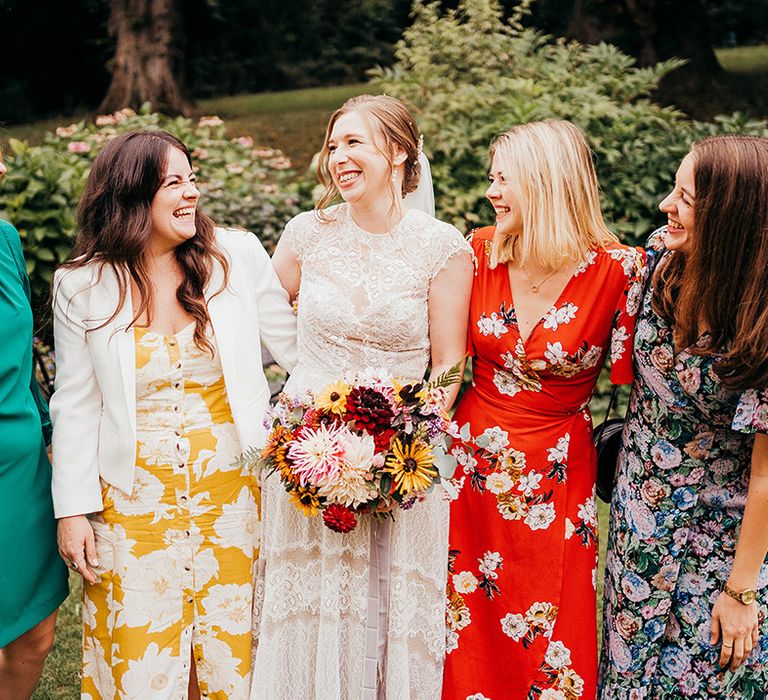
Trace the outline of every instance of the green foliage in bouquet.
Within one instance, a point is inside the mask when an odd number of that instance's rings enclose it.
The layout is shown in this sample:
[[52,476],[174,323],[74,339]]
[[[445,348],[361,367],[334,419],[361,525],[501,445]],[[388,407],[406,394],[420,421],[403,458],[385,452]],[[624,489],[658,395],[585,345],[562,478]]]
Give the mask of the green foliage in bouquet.
[[290,161],[279,151],[254,144],[250,137],[226,138],[224,122],[217,117],[203,117],[197,121],[181,117],[172,118],[153,113],[147,107],[139,114],[129,110],[97,117],[95,122],[80,122],[48,134],[39,147],[12,138],[7,158],[8,172],[0,188],[0,217],[10,220],[20,231],[34,294],[39,302],[47,297],[50,282],[56,266],[68,257],[76,232],[75,211],[91,164],[103,144],[116,135],[131,130],[163,129],[179,137],[192,151],[201,196],[201,207],[219,225],[240,227],[253,231],[271,252],[287,220],[299,212],[299,200]]
[[432,161],[438,215],[464,230],[492,222],[492,211],[484,202],[489,145],[495,136],[517,124],[549,118],[569,119],[585,131],[596,157],[605,214],[613,229],[629,242],[640,243],[660,221],[657,204],[672,187],[675,170],[693,141],[708,134],[737,132],[768,135],[766,122],[753,122],[739,114],[718,118],[712,123],[693,122],[675,108],[656,105],[648,97],[662,77],[684,64],[676,59],[645,68],[636,68],[634,60],[609,44],[588,45],[553,38],[521,24],[533,0],[522,0],[509,20],[505,21],[499,0],[460,0],[456,9],[444,10],[440,2],[414,1],[414,21],[396,47],[396,63],[390,68],[377,68],[371,73],[375,89],[400,98],[413,108],[425,137],[425,148]]

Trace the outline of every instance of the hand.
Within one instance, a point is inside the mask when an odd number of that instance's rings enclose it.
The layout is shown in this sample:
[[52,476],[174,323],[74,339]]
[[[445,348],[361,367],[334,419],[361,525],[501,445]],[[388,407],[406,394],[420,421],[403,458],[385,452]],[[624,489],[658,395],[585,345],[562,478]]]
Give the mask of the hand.
[[729,664],[732,671],[739,667],[749,656],[753,648],[759,641],[758,622],[758,610],[756,604],[745,605],[721,592],[716,601],[712,611],[711,634],[710,644],[715,644],[721,638],[720,666],[724,668]]
[[58,546],[60,555],[64,560],[68,567],[80,574],[88,582],[94,584],[99,580],[97,576],[89,567],[98,567],[93,529],[85,515],[76,515],[58,519]]

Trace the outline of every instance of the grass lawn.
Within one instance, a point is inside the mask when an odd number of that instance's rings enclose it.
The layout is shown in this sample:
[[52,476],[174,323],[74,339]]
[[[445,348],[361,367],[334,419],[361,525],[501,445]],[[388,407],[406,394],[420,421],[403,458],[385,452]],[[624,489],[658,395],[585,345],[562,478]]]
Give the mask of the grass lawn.
[[717,57],[721,65],[726,71],[741,74],[764,75],[768,74],[768,45],[762,45],[733,47],[720,49],[716,50]]

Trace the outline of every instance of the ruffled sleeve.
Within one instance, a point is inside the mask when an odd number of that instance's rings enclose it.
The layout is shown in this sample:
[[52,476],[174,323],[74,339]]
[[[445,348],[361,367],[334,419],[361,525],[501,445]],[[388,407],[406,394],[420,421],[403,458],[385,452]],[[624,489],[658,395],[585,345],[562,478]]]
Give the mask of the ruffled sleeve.
[[768,434],[768,389],[750,389],[745,391],[740,398],[732,425],[734,431],[753,434],[758,433]]
[[627,248],[622,265],[626,279],[626,284],[618,300],[612,327],[610,356],[611,360],[611,370],[610,379],[613,384],[630,384],[634,381],[633,360],[633,343],[636,320],[644,288],[647,271],[645,260],[645,253],[640,248]]

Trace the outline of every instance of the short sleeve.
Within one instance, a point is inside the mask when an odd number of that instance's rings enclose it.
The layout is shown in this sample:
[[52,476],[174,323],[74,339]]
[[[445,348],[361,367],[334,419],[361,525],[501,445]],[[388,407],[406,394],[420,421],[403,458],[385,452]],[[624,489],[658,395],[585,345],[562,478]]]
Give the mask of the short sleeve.
[[465,238],[453,226],[440,222],[440,227],[433,239],[433,244],[425,253],[427,260],[429,276],[431,280],[442,270],[453,257],[462,253],[474,259],[472,248]]
[[319,220],[315,211],[307,211],[296,216],[287,223],[281,236],[281,243],[284,241],[300,263],[301,263],[312,246],[312,242],[317,233],[318,224]]
[[741,395],[732,425],[734,431],[751,434],[760,433],[768,434],[768,389],[748,389]]
[[644,250],[637,248],[626,248],[622,263],[622,268],[626,277],[626,283],[619,297],[615,311],[611,334],[611,346],[610,350],[611,366],[610,380],[614,384],[630,384],[634,381],[633,360],[633,344],[636,320],[644,288],[644,283],[647,272]]
[[305,252],[305,245],[298,233],[295,223],[295,219],[291,219],[286,225],[281,236],[280,240],[285,243],[300,262]]

